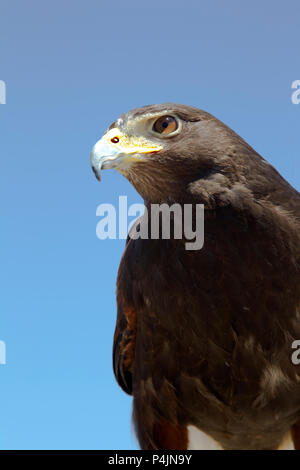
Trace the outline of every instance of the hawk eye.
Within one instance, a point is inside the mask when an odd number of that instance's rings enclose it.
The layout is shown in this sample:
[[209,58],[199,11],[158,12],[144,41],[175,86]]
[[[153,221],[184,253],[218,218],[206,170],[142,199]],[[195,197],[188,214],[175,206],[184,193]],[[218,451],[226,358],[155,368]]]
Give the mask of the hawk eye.
[[160,134],[167,135],[175,131],[178,127],[178,123],[176,119],[172,116],[162,116],[156,120],[153,126],[153,131],[154,131]]

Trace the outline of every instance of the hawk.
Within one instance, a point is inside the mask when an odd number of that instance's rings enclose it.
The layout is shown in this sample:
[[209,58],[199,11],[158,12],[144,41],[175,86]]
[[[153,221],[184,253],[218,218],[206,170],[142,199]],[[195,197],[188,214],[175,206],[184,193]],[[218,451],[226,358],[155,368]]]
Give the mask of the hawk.
[[[91,167],[99,180],[101,169],[115,168],[125,176],[144,199],[146,209],[155,204],[204,205],[204,246],[198,250],[187,250],[183,239],[158,237],[154,238],[128,237],[117,278],[117,320],[114,339],[113,364],[116,379],[125,392],[133,395],[133,417],[137,436],[142,449],[280,449],[286,444],[300,450],[300,365],[292,361],[293,343],[300,338],[300,195],[279,173],[236,133],[209,113],[190,106],[168,103],[134,109],[120,116],[96,144],[91,152]],[[150,209],[145,216],[151,225]]]

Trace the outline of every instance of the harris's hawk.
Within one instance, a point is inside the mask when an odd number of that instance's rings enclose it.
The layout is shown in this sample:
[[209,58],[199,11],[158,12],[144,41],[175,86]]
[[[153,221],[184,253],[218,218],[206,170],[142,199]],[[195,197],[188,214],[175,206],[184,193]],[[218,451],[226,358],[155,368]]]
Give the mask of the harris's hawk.
[[[137,436],[142,449],[186,449],[209,448],[232,449],[280,449],[287,436],[292,438],[295,448],[300,448],[300,366],[292,361],[292,343],[300,338],[300,196],[271,165],[230,128],[208,113],[189,106],[168,103],[147,106],[129,111],[112,124],[101,140],[96,143],[91,154],[91,165],[99,180],[101,168],[116,168],[128,179],[144,199],[146,208],[154,204],[203,204],[205,209],[204,246],[198,250],[186,250],[182,239],[159,237],[155,239],[129,238],[120,265],[117,282],[117,299],[118,311],[113,352],[113,363],[116,379],[125,392],[133,395],[133,415]],[[152,218],[149,210],[145,217]]]

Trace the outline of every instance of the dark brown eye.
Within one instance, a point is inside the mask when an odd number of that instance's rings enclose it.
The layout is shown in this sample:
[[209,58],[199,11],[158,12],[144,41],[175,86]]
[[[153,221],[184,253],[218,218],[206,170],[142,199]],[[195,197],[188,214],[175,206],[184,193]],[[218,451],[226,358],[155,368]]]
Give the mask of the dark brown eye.
[[178,127],[178,123],[176,119],[172,116],[163,116],[158,119],[155,122],[153,126],[153,130],[158,133],[165,135],[169,134],[175,131]]
[[111,142],[114,143],[118,143],[119,142],[119,138],[117,137],[115,137],[111,139]]

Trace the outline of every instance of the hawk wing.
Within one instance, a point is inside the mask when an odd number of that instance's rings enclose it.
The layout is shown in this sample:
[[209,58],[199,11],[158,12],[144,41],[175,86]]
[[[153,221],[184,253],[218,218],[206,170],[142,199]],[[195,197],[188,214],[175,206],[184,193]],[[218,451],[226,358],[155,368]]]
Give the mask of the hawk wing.
[[116,380],[122,389],[128,394],[132,395],[132,379],[134,364],[136,337],[136,312],[132,304],[126,296],[125,279],[128,274],[126,270],[126,264],[124,260],[128,245],[133,242],[128,236],[125,250],[120,264],[117,282],[117,319],[113,344],[113,368]]

